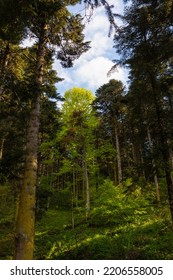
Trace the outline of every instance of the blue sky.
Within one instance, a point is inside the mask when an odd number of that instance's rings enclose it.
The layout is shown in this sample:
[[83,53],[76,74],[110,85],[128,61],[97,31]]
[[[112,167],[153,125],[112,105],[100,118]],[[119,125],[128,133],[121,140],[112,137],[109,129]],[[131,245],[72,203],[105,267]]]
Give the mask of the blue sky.
[[[82,55],[79,59],[74,62],[74,67],[67,69],[63,69],[57,59],[54,64],[54,68],[57,72],[60,77],[64,78],[64,81],[57,84],[58,91],[63,95],[65,91],[74,87],[83,87],[90,90],[94,93],[100,86],[106,83],[111,79],[116,79],[121,81],[126,84],[128,77],[127,71],[125,69],[119,68],[112,75],[108,77],[107,74],[113,65],[112,60],[118,57],[117,56],[115,50],[113,47],[113,38],[108,38],[109,27],[109,23],[105,13],[104,7],[98,7],[95,11],[90,22],[86,24],[84,32],[86,41],[91,41],[91,49],[87,52]],[[123,0],[108,0],[109,3],[114,5],[114,11],[117,13],[123,13]],[[78,6],[75,12],[81,11],[82,7]],[[121,23],[116,20],[118,25]]]

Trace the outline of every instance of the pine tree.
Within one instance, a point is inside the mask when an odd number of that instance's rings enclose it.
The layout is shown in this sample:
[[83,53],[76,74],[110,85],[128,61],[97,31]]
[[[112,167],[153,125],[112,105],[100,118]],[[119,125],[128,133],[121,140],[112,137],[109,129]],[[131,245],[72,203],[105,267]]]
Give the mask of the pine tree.
[[173,182],[171,174],[169,144],[167,131],[164,122],[165,122],[164,97],[161,88],[161,77],[165,76],[169,68],[170,62],[172,59],[172,13],[173,5],[172,1],[148,1],[147,3],[144,1],[134,1],[132,5],[125,10],[124,20],[125,24],[121,27],[115,36],[115,44],[121,56],[121,63],[129,66],[132,70],[132,75],[137,79],[142,75],[146,85],[150,90],[151,98],[157,121],[157,129],[158,133],[159,149],[162,155],[163,167],[165,171],[171,215],[173,221]]
[[46,57],[51,45],[55,51],[56,47],[60,48],[57,53],[57,56],[61,61],[64,67],[72,66],[72,61],[80,56],[80,54],[88,49],[88,43],[83,43],[84,37],[82,33],[83,27],[79,15],[75,16],[71,16],[66,7],[69,4],[74,4],[78,1],[64,1],[60,3],[59,1],[52,1],[46,2],[41,0],[36,2],[31,3],[28,8],[28,24],[29,31],[36,37],[37,55],[36,53],[35,69],[34,90],[31,102],[31,107],[27,132],[25,169],[21,191],[16,224],[16,244],[15,259],[33,259],[34,243],[35,207],[38,159],[37,157],[38,149],[39,121],[40,115],[40,98],[44,91],[43,89],[44,81],[44,72],[46,69]]
[[122,179],[122,166],[121,161],[120,140],[120,134],[122,122],[123,102],[123,97],[124,89],[123,84],[119,81],[114,80],[110,80],[109,83],[106,84],[100,87],[96,92],[96,99],[94,102],[96,108],[100,114],[100,115],[104,120],[105,123],[106,121],[111,128],[111,133],[113,136],[114,142],[114,146],[116,151],[117,173],[117,178],[118,184],[121,183]]

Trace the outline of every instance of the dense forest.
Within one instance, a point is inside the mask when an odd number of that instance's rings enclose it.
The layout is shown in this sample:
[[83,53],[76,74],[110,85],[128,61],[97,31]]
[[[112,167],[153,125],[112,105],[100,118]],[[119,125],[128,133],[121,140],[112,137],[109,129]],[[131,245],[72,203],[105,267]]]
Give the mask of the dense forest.
[[[0,259],[44,259],[48,260],[63,259],[173,259],[173,84],[173,0],[145,0],[123,1],[126,3],[123,15],[113,13],[113,7],[105,0],[0,0],[0,201]],[[93,10],[103,4],[114,43],[114,52],[119,54],[119,59],[112,58],[114,64],[109,74],[119,66],[129,68],[129,83],[128,88],[119,80],[111,79],[100,87],[94,93],[87,89],[78,87],[67,90],[62,97],[58,92],[58,84],[62,79],[53,68],[54,60],[58,59],[64,68],[72,67],[74,61],[90,48],[90,42],[85,41],[83,16],[69,12],[69,5],[74,7],[80,3]],[[31,47],[22,45],[23,40],[31,38],[35,41]],[[117,27],[116,18],[121,19],[122,25]]]

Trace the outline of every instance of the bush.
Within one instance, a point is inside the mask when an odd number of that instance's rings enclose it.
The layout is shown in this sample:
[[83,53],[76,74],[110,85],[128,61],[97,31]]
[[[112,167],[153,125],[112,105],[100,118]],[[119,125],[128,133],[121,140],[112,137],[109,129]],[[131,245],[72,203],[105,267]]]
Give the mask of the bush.
[[112,181],[108,180],[105,180],[102,186],[99,187],[97,197],[95,201],[95,207],[92,209],[90,217],[90,225],[98,226],[107,225],[117,225],[125,223],[139,222],[137,221],[146,216],[152,210],[149,205],[149,201],[142,196],[141,190],[138,186],[131,194],[127,196],[125,187],[121,186],[115,187]]

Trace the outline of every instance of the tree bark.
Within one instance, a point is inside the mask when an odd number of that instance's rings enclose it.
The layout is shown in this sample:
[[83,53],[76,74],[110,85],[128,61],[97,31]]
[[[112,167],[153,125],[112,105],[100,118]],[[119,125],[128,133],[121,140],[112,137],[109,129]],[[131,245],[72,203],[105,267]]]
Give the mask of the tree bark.
[[2,160],[3,156],[4,145],[5,141],[5,136],[4,136],[1,141],[0,150],[0,160]]
[[119,140],[118,125],[116,120],[114,120],[115,137],[115,141],[117,157],[117,167],[118,173],[117,171],[118,179],[118,184],[120,184],[122,180],[122,173],[121,160],[120,147]]
[[149,127],[147,127],[147,133],[149,144],[150,150],[152,157],[152,164],[154,176],[154,181],[155,185],[156,195],[157,203],[160,204],[160,192],[159,188],[158,179],[156,171],[156,166],[155,161],[153,157],[153,151],[152,144],[151,135]]
[[86,219],[87,219],[89,214],[90,208],[90,195],[89,184],[88,171],[86,157],[86,150],[85,143],[83,143],[83,168],[84,180],[85,184],[86,200],[86,205],[85,203],[86,209]]
[[118,159],[114,158],[113,166],[114,176],[114,181],[116,187],[118,185],[117,174],[117,160]]
[[36,189],[37,167],[37,151],[38,139],[37,141],[38,136],[39,118],[38,119],[39,113],[39,95],[36,102],[33,104],[30,116],[30,121],[28,130],[27,141],[27,151],[25,169],[25,173],[24,175],[22,189],[21,189],[19,205],[18,210],[18,214],[16,224],[16,246],[15,259],[23,260],[28,259],[33,259],[34,243],[34,234],[35,230],[34,226],[35,222],[35,195]]
[[144,168],[144,160],[142,151],[142,147],[140,147],[139,150],[139,162],[141,167],[140,170],[139,174],[143,176],[144,180],[146,181],[145,169]]
[[42,89],[43,75],[43,71],[45,51],[45,30],[43,25],[38,43],[37,62],[36,68],[35,85],[35,95],[32,100],[31,104],[31,108],[29,121],[27,133],[26,150],[26,159],[25,168],[22,187],[21,188],[19,204],[17,217],[16,224],[16,238],[15,255],[15,259],[22,260],[29,260],[33,259],[34,247],[35,225],[35,214],[36,192],[37,174],[38,160],[37,156],[38,146],[39,124],[40,106],[40,98]]
[[75,172],[75,167],[73,163],[73,182],[72,186],[71,201],[71,213],[72,229],[76,228],[75,227],[74,212],[74,201],[76,197],[76,187]]
[[2,96],[4,88],[3,86],[5,78],[6,70],[8,65],[10,50],[10,45],[8,41],[5,47],[3,58],[1,62],[0,70],[1,78],[0,93],[0,102],[2,98],[3,100],[3,96]]

